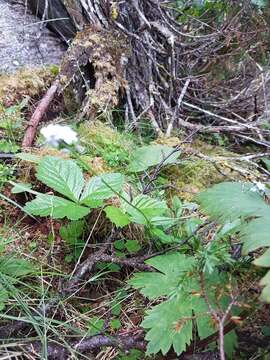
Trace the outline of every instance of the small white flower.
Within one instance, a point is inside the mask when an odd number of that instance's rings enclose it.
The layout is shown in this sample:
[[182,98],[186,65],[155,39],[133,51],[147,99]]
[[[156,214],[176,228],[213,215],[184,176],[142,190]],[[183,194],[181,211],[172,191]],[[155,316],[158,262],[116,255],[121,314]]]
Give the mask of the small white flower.
[[43,136],[45,140],[45,143],[49,145],[54,147],[58,147],[61,142],[64,142],[69,145],[76,144],[78,141],[78,136],[76,132],[72,130],[69,126],[65,126],[56,124],[51,124],[45,127],[43,127],[40,131],[40,132]]
[[254,184],[255,184],[250,190],[250,191],[255,192],[264,193],[266,192],[266,188],[265,184],[264,184],[260,182],[255,181]]

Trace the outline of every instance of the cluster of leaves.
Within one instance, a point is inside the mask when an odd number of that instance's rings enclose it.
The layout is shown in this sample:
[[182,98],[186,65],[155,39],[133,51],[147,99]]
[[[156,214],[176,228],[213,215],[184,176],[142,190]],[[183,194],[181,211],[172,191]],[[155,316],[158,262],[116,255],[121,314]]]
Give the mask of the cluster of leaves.
[[[254,261],[255,265],[268,268],[270,267],[270,213],[270,205],[264,200],[267,195],[267,191],[262,193],[260,189],[255,184],[249,183],[236,183],[227,182],[218,184],[199,195],[198,200],[203,210],[212,218],[217,220],[222,223],[238,220],[233,231],[238,232],[240,238],[243,243],[242,253],[246,255],[262,248],[268,248],[261,256]],[[270,301],[270,272],[269,270],[261,282],[265,287],[262,294],[262,300]]]
[[[147,311],[141,326],[147,330],[146,339],[148,341],[147,354],[157,354],[160,350],[164,356],[172,346],[177,355],[186,350],[195,336],[204,339],[218,331],[209,310],[209,305],[218,311],[225,311],[231,296],[230,291],[236,280],[232,278],[229,270],[221,271],[222,268],[230,269],[234,262],[230,255],[229,236],[236,232],[244,243],[243,252],[247,254],[263,247],[269,246],[269,223],[270,207],[264,200],[264,196],[253,184],[225,183],[219,184],[199,195],[198,200],[203,210],[212,218],[219,221],[222,225],[215,233],[210,242],[206,242],[196,231],[203,221],[195,214],[186,218],[183,213],[197,210],[198,206],[193,203],[184,204],[175,195],[170,206],[158,192],[156,196],[145,195],[141,190],[143,185],[135,186],[127,185],[125,176],[120,173],[109,173],[93,177],[85,181],[81,167],[73,160],[67,160],[50,156],[46,156],[38,161],[36,178],[56,193],[39,193],[26,184],[14,184],[13,193],[25,191],[36,197],[25,204],[24,210],[31,215],[49,216],[55,219],[68,218],[71,222],[60,227],[60,236],[70,245],[71,252],[67,261],[77,261],[84,247],[83,234],[85,227],[84,219],[94,208],[102,208],[107,218],[117,227],[124,227],[130,224],[138,224],[144,227],[146,238],[157,242],[165,248],[169,245],[178,244],[179,250],[151,258],[145,263],[153,268],[153,272],[138,272],[129,279],[129,285],[138,290],[151,301],[152,305]],[[172,164],[178,161],[179,151],[163,145],[149,145],[135,150],[128,166],[129,173],[136,174],[148,172],[150,178],[156,167]],[[122,239],[116,241],[113,245],[115,255],[121,257],[139,252],[142,245],[136,240]],[[94,316],[89,323],[89,334],[96,334],[103,328],[104,320]],[[256,265],[269,267],[269,249],[262,256],[255,260]],[[268,272],[261,284],[268,284],[263,292],[263,298],[269,301],[270,277]],[[116,313],[112,312],[115,316],[109,324],[112,330],[117,330],[121,325]],[[235,336],[233,332],[225,336],[225,341],[235,342]],[[109,264],[115,267],[109,270],[119,272],[119,265]],[[228,354],[232,353],[234,347],[228,346]]]
[[8,108],[6,108],[0,104],[0,135],[2,132],[2,138],[0,141],[0,152],[5,153],[15,153],[20,149],[17,143],[22,127],[22,121],[21,110],[25,107],[27,100],[26,100],[17,105],[14,105]]
[[[141,325],[147,330],[146,339],[149,341],[147,351],[148,354],[155,354],[161,351],[163,355],[167,354],[172,345],[175,352],[179,354],[186,350],[186,346],[190,344],[193,338],[194,326],[196,327],[199,338],[204,339],[216,331],[214,322],[212,320],[209,310],[202,293],[202,289],[198,278],[199,261],[195,257],[189,256],[177,252],[175,253],[155,257],[150,259],[146,263],[154,268],[157,272],[145,273],[138,273],[133,276],[129,282],[134,288],[139,289],[142,294],[151,300],[164,299],[148,311]],[[206,295],[211,302],[211,306],[216,307],[217,301],[221,306],[225,307],[227,298],[226,290],[222,292],[220,285],[228,283],[226,275],[217,272],[213,272],[207,275],[204,280],[207,293]]]

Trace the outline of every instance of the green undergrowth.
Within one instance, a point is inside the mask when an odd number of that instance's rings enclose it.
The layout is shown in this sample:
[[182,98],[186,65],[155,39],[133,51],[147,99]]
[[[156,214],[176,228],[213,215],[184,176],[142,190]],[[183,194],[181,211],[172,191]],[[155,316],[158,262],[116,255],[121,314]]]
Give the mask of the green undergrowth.
[[[186,351],[201,352],[200,343],[204,342],[204,350],[220,352],[216,334],[220,328],[219,319],[225,315],[224,325],[248,324],[247,315],[256,313],[256,307],[269,299],[269,231],[268,226],[269,205],[267,199],[269,189],[262,183],[244,175],[246,170],[258,180],[258,172],[244,164],[224,159],[213,162],[210,158],[236,156],[222,147],[207,145],[199,141],[175,150],[179,138],[160,139],[150,144],[140,144],[132,137],[100,122],[81,124],[78,129],[82,153],[71,147],[67,153],[42,147],[30,153],[18,153],[14,174],[5,174],[0,200],[2,206],[0,238],[0,326],[9,325],[11,320],[22,320],[30,324],[26,332],[22,332],[15,342],[25,344],[25,336],[40,342],[40,359],[48,358],[46,342],[57,340],[75,360],[89,356],[130,360],[166,358],[174,353],[178,356]],[[70,339],[99,335],[114,336],[142,331],[145,344],[145,351],[136,348],[126,351],[115,347],[112,354],[105,348],[96,348],[83,354],[69,347]],[[246,359],[243,350],[238,346],[237,333],[234,329],[224,335],[224,350],[228,359]],[[91,271],[81,278],[79,287],[64,293],[80,264],[84,263],[95,254]],[[50,303],[54,304],[52,313],[45,314],[37,310]],[[97,254],[102,248],[104,252],[99,259]],[[15,162],[3,166],[11,169]],[[257,292],[250,291],[256,285]]]

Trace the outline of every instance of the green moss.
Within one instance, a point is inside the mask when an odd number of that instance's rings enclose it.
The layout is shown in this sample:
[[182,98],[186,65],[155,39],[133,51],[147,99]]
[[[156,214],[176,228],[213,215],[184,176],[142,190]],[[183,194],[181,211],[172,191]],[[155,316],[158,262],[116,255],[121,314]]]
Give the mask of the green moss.
[[91,123],[86,122],[79,126],[78,132],[82,141],[82,143],[86,148],[86,153],[92,157],[101,157],[105,161],[108,166],[115,169],[119,169],[123,168],[129,163],[130,153],[134,147],[135,143],[132,139],[131,135],[125,134],[120,133],[108,126],[99,121]]

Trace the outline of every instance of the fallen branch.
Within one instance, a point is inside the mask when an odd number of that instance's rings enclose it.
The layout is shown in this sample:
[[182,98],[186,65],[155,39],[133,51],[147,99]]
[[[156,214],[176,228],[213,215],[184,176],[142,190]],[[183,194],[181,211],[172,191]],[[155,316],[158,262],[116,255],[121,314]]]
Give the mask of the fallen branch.
[[41,100],[39,104],[33,114],[28,124],[22,143],[22,148],[24,148],[31,147],[34,140],[34,139],[38,125],[42,118],[46,112],[54,97],[58,89],[59,85],[59,79],[55,80],[51,86],[47,91],[45,95]]
[[[134,334],[120,335],[115,336],[97,335],[90,337],[86,337],[82,339],[70,342],[69,344],[70,349],[72,349],[77,353],[82,353],[96,349],[105,346],[114,346],[122,350],[127,351],[132,348],[135,348],[141,350],[145,350],[146,346],[146,342],[143,339],[143,332],[140,331],[140,333],[135,335]],[[70,352],[67,347],[56,342],[50,341],[47,345],[47,353],[48,359],[53,360],[64,360],[68,358],[70,354]],[[33,356],[39,356],[42,350],[42,343],[39,341],[35,341],[22,347],[27,351],[27,353]]]

